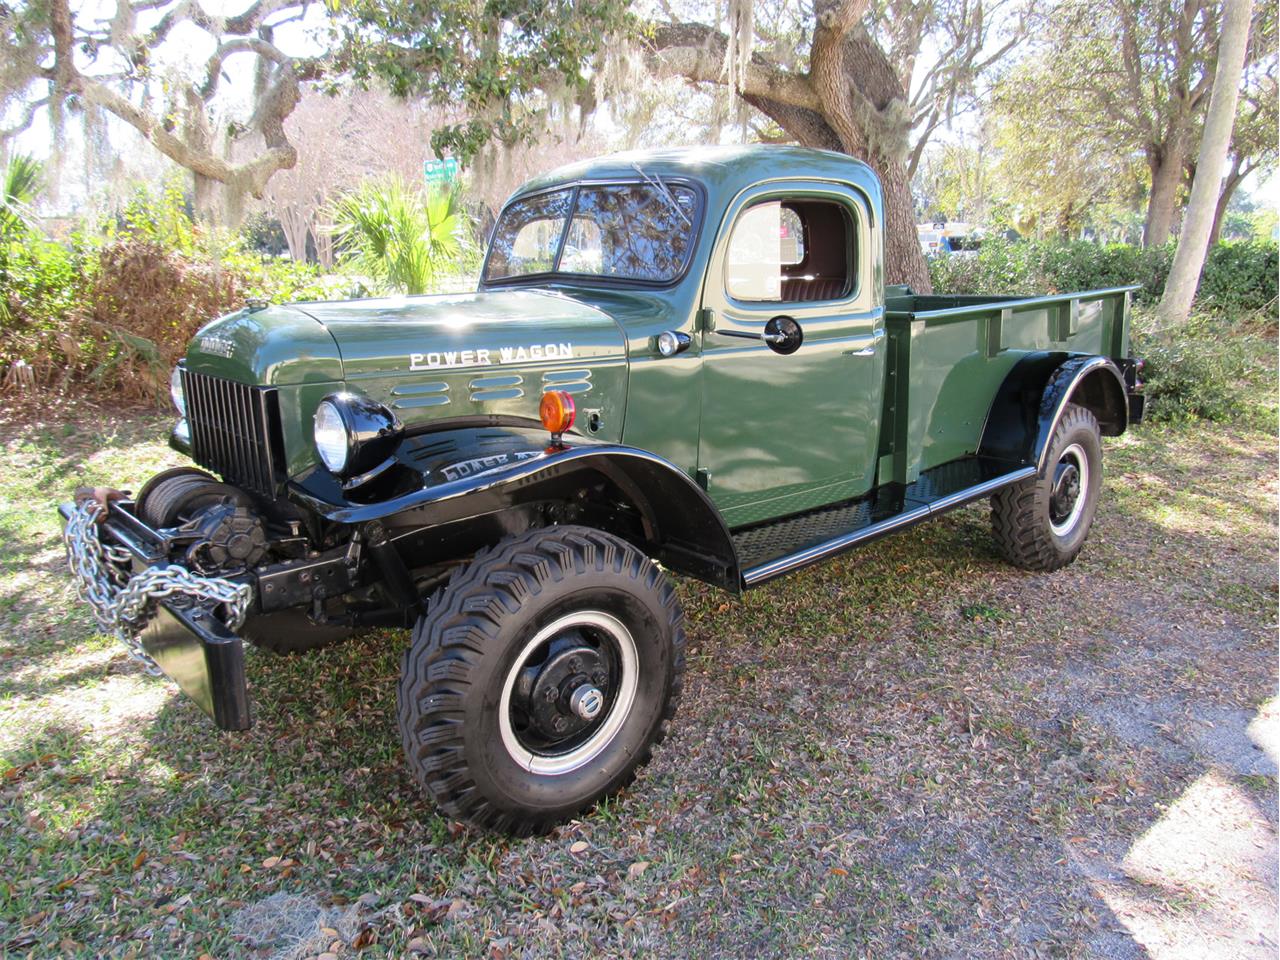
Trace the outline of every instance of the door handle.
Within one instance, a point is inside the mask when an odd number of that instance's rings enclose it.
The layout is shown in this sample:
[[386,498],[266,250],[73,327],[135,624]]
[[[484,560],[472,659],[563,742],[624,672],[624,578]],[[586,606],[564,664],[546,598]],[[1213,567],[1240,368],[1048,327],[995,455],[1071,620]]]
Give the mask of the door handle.
[[882,328],[869,335],[853,338],[850,343],[858,345],[843,351],[844,355],[862,357],[874,356],[877,347],[884,336],[884,332]]

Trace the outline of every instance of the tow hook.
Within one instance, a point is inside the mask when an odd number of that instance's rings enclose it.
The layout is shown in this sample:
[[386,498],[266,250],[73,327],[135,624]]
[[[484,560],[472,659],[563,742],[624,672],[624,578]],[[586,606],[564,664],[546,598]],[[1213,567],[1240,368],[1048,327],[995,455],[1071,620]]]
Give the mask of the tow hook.
[[108,515],[110,502],[128,499],[128,494],[119,490],[103,486],[92,487],[82,486],[76,488],[73,495],[74,502],[78,505],[91,501],[98,504],[101,509],[96,513],[95,522],[99,525],[103,523]]

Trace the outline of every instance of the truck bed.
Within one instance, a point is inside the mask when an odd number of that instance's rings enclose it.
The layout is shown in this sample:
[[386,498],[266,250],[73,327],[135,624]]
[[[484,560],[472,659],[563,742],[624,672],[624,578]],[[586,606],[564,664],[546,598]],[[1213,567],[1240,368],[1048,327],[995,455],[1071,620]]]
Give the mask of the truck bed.
[[862,497],[734,531],[732,535],[743,571],[743,585],[749,587],[994,493],[1001,488],[1036,475],[1036,466],[977,454],[990,405],[1013,366],[1029,353],[1089,354],[1121,359],[1128,353],[1127,321],[1131,286],[1040,297],[994,296],[918,296],[902,286],[888,289],[885,320],[887,338],[883,411],[875,487]]
[[1131,286],[1036,297],[1000,296],[922,296],[905,287],[887,288],[885,323],[887,337],[886,378],[876,486],[892,482],[905,485],[915,483],[922,473],[976,453],[992,397],[1016,362],[1031,352],[1104,355],[1118,360],[1128,354],[1128,317]]

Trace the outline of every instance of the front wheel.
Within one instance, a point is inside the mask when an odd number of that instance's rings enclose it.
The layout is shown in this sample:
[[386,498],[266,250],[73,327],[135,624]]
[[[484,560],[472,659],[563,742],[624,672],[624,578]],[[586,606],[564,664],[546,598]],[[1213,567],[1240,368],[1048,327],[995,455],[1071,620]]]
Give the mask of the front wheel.
[[1049,443],[1045,469],[1038,476],[1001,490],[992,497],[992,521],[994,534],[1006,558],[1015,565],[1029,570],[1052,571],[1073,562],[1084,545],[1096,513],[1102,478],[1102,456],[1100,432],[1096,419],[1089,410],[1074,404],[1068,404]]
[[611,535],[587,528],[564,526],[527,532],[481,552],[433,597],[428,613],[420,618],[403,661],[399,692],[399,724],[408,764],[417,781],[447,814],[484,828],[519,834],[543,833],[629,783],[667,729],[680,697],[684,662],[683,615],[673,589],[659,568],[635,547]]

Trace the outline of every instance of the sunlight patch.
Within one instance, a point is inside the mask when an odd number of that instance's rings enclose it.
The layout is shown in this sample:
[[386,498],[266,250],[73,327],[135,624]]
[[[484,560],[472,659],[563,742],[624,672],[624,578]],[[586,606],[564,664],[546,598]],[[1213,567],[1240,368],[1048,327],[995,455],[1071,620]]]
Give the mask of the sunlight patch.
[[1153,960],[1198,960],[1211,957],[1253,958],[1274,957],[1274,893],[1277,882],[1277,837],[1266,816],[1236,784],[1211,771],[1201,776],[1131,848],[1122,865],[1130,884],[1111,877],[1095,882],[1099,894]]

